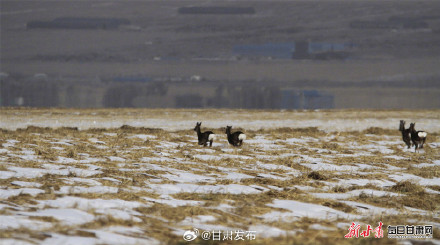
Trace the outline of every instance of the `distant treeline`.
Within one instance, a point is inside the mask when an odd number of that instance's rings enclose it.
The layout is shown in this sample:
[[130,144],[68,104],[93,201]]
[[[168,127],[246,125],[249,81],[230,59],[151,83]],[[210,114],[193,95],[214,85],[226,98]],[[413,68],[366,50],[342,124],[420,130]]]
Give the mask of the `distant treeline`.
[[12,79],[0,79],[0,106],[24,106],[47,107],[55,107],[59,105],[59,99],[58,86],[53,83],[49,83],[44,81],[39,78],[35,78],[30,82],[26,83],[18,82]]
[[[17,75],[0,74],[0,106],[54,107],[83,108],[125,107],[158,108],[232,108],[255,109],[316,109],[349,108],[432,108],[440,106],[438,76],[408,78],[404,81],[339,82],[319,81],[287,81],[283,82],[263,81],[227,81],[197,80],[189,78],[177,81],[167,80],[157,80],[142,76],[107,78],[53,77],[43,74],[37,74],[32,77]],[[345,103],[348,99],[349,104]]]
[[210,81],[208,87],[205,81],[198,82],[192,81],[171,82],[139,81],[128,81],[118,82],[114,79],[110,81],[88,80],[76,80],[68,81],[61,78],[51,78],[42,74],[28,78],[3,77],[0,81],[1,89],[0,94],[0,106],[58,107],[110,107],[114,108],[123,107],[156,107],[161,108],[165,107],[186,108],[235,108],[258,109],[321,109],[334,107],[333,96],[316,90],[285,89],[277,85],[255,83],[251,81],[234,84]]
[[51,21],[31,21],[27,23],[27,28],[31,29],[36,28],[59,29],[115,29],[122,25],[126,25],[131,24],[129,20],[121,18],[93,18],[71,17],[61,17],[55,19]]

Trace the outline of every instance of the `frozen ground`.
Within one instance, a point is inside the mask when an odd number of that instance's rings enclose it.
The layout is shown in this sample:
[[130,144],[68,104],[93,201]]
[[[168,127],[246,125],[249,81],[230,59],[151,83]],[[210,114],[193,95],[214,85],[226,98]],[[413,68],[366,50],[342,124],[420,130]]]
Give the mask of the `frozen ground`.
[[366,110],[314,111],[289,111],[285,110],[277,111],[271,110],[267,111],[251,110],[184,110],[166,109],[162,110],[146,109],[115,109],[79,110],[71,109],[57,110],[32,109],[34,110],[1,110],[0,128],[12,130],[29,126],[50,127],[77,127],[82,130],[93,128],[117,128],[127,124],[134,127],[158,128],[169,130],[186,130],[192,128],[195,121],[203,121],[205,125],[215,129],[228,125],[239,126],[249,130],[257,130],[263,128],[272,128],[291,127],[295,128],[310,127],[316,127],[326,131],[357,131],[364,130],[370,127],[380,127],[386,129],[397,129],[396,122],[404,118],[408,122],[417,122],[417,126],[429,132],[440,132],[440,111],[436,110],[402,111],[395,110],[371,111]]
[[[76,120],[72,111],[48,111],[47,120],[36,111],[14,110],[2,111],[1,125],[8,130],[0,131],[0,244],[172,244],[182,242],[185,231],[196,229],[203,231],[255,231],[257,241],[264,244],[273,243],[309,242],[311,235],[313,243],[324,243],[329,238],[343,244],[351,222],[374,226],[383,221],[386,240],[388,225],[434,225],[434,238],[429,241],[440,243],[440,157],[439,116],[429,112],[415,122],[431,130],[426,148],[416,153],[405,148],[397,129],[399,118],[386,118],[380,113],[363,111],[363,120],[356,121],[352,118],[345,124],[343,119],[328,121],[337,115],[322,111],[322,119],[318,119],[320,112],[301,112],[304,121],[292,123],[291,128],[276,129],[287,125],[294,116],[280,112],[280,120],[272,121],[276,113],[238,111],[244,118],[257,117],[252,121],[228,121],[213,116],[206,124],[219,135],[212,148],[199,147],[194,130],[189,130],[198,119],[211,115],[210,111],[171,111],[168,117],[178,120],[184,113],[193,113],[185,120],[164,124],[138,120],[131,121],[125,118],[128,112],[115,110],[111,116],[97,113],[95,121],[90,111],[78,111]],[[240,149],[228,145],[221,127],[228,124],[243,128],[248,139]],[[19,115],[28,120],[22,124],[13,124]],[[15,128],[33,124],[47,128],[31,127],[25,130]],[[79,126],[81,130],[66,128],[54,129],[59,126]],[[94,126],[90,122],[102,122],[106,117],[108,122]],[[81,114],[88,115],[87,122],[82,123]],[[125,127],[118,128],[124,124],[146,128]],[[340,125],[340,128],[329,130],[330,125]],[[52,122],[57,116],[58,124]],[[350,118],[353,112],[347,112]]]

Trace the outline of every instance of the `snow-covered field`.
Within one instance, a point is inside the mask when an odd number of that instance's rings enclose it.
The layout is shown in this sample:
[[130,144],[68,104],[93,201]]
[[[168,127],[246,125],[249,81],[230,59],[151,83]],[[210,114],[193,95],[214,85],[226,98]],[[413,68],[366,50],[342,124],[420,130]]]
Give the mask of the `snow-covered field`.
[[118,128],[124,125],[129,125],[135,127],[158,128],[169,130],[183,130],[192,129],[196,121],[203,121],[205,127],[218,128],[229,125],[242,127],[248,130],[289,127],[294,128],[315,127],[327,131],[360,131],[372,127],[380,127],[386,129],[398,129],[398,120],[405,119],[409,128],[409,122],[417,122],[417,128],[430,132],[440,132],[440,110],[379,110],[375,111],[367,110],[294,111],[284,110],[204,110],[164,109],[70,109],[33,109],[13,110],[1,109],[0,128],[12,130],[29,126],[48,127],[76,127],[81,130],[93,128]]
[[[4,109],[0,111],[0,168],[0,244],[163,244],[188,243],[183,238],[184,233],[196,229],[200,232],[194,242],[203,242],[202,232],[210,232],[211,236],[206,241],[214,241],[221,232],[220,243],[226,238],[236,238],[242,231],[245,242],[262,244],[327,243],[361,243],[363,239],[374,239],[374,233],[368,238],[344,238],[353,222],[361,225],[361,231],[370,225],[374,228],[383,222],[384,238],[390,243],[402,241],[398,239],[388,239],[388,226],[407,225],[433,225],[433,237],[429,241],[440,243],[440,111],[308,111],[153,110],[44,110]],[[426,148],[416,153],[411,149],[406,149],[398,130],[399,119],[416,122],[416,128],[429,132]],[[198,146],[196,134],[192,129],[197,121],[203,121],[202,130],[212,130],[219,136],[211,148]],[[238,127],[247,134],[247,139],[241,148],[229,146],[223,131],[226,125],[232,125],[236,131]]]

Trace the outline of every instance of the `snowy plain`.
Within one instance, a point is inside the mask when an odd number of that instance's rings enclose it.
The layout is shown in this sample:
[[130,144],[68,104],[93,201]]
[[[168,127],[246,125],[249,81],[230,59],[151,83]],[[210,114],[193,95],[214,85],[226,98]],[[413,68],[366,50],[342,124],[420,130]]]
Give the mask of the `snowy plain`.
[[[111,117],[87,112],[85,117],[69,110],[64,113],[45,115],[32,111],[28,114],[18,110],[3,114],[0,125],[3,129],[0,140],[0,218],[1,244],[166,244],[182,242],[184,232],[195,228],[209,231],[220,230],[224,232],[231,230],[256,231],[256,238],[268,243],[281,237],[287,239],[316,230],[330,230],[342,239],[352,222],[374,225],[380,221],[387,225],[394,225],[387,220],[397,220],[411,224],[433,224],[436,233],[440,228],[440,206],[434,204],[425,206],[411,203],[412,197],[419,195],[430,200],[440,194],[440,116],[427,115],[418,121],[418,125],[431,134],[426,147],[418,152],[406,148],[397,129],[399,118],[379,116],[371,111],[368,118],[328,120],[328,112],[312,112],[302,120],[289,119],[295,112],[278,112],[280,120],[267,119],[266,112],[249,112],[256,120],[238,120],[210,119],[203,123],[220,136],[212,148],[197,146],[197,135],[191,130],[196,121],[202,121],[205,111],[173,112],[187,115],[187,120],[170,120],[163,118],[128,120],[125,114],[111,113]],[[223,127],[231,124],[247,131],[247,140],[241,148],[231,147],[223,136]],[[405,180],[420,188],[422,193],[412,193],[398,188]],[[380,126],[383,132],[372,132],[369,128]],[[38,128],[20,129],[33,125],[50,129]],[[78,129],[61,129],[57,131],[58,127],[78,127]],[[277,128],[284,128],[282,133],[277,133]],[[120,128],[127,124],[131,128]]]

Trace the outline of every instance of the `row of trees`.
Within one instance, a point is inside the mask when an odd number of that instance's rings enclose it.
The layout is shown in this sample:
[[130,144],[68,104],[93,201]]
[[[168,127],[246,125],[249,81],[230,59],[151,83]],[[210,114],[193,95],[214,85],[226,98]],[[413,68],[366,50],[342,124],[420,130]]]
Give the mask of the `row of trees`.
[[104,81],[97,79],[88,80],[74,79],[52,79],[43,74],[32,77],[3,76],[0,81],[0,106],[60,107],[109,107],[113,108],[124,107],[164,107],[187,108],[235,108],[258,109],[300,109],[333,108],[333,97],[313,91],[293,90],[287,90],[275,85],[260,84],[250,81],[246,82],[230,83],[199,81],[200,82],[188,81],[171,82],[163,81],[126,82]]

